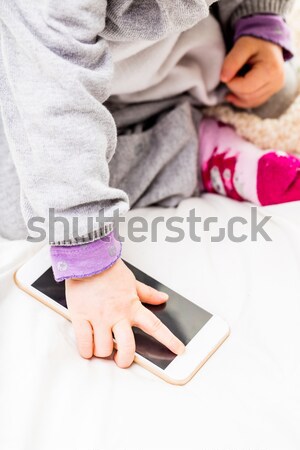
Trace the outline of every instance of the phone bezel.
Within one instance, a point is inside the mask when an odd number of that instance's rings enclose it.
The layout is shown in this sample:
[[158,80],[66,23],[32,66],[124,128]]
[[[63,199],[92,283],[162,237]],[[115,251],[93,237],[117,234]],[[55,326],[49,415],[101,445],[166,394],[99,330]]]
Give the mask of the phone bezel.
[[[167,381],[174,384],[184,384],[192,378],[192,377],[230,334],[230,330],[228,324],[217,315],[213,315],[186,346],[184,354],[176,357],[167,367],[166,369],[162,369],[150,361],[139,354],[135,353],[134,361],[143,367]],[[35,288],[31,285],[51,266],[49,247],[47,244],[39,251],[15,273],[15,282],[21,289],[58,313],[70,321],[71,319],[68,309],[58,303]]]

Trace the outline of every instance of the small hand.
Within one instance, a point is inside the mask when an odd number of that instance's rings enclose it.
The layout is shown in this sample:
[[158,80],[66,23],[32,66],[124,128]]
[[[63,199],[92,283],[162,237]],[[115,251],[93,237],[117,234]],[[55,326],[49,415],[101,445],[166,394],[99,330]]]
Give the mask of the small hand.
[[[231,92],[227,95],[226,100],[238,107],[243,108],[251,108],[260,106],[281,89],[284,85],[285,80],[284,63],[282,48],[275,44],[253,37],[242,37],[236,41],[234,46],[225,59],[221,73],[221,81],[225,83]],[[238,73],[245,65],[250,65],[250,70],[243,76]]]
[[157,305],[164,303],[168,300],[168,296],[136,280],[133,274],[120,258],[113,266],[101,273],[87,278],[66,280],[66,292],[67,302],[75,332],[79,352],[82,357],[90,358],[94,355],[100,357],[110,356],[113,350],[113,332],[117,345],[117,351],[114,358],[118,366],[125,368],[131,364],[134,358],[135,348],[135,343],[132,326],[138,327],[161,342],[175,354],[181,354],[184,350],[184,344],[149,310],[141,302]]

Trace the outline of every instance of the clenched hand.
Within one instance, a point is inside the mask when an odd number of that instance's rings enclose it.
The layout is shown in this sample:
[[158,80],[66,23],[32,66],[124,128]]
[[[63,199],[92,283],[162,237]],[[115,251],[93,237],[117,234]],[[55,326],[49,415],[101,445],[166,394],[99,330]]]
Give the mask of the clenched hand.
[[[234,46],[225,59],[221,74],[221,81],[227,84],[230,91],[226,98],[227,101],[240,108],[250,108],[257,107],[263,104],[273,95],[280,91],[283,86],[285,81],[284,62],[282,48],[276,44],[252,37],[242,37],[236,41]],[[240,75],[239,72],[245,65],[249,65],[249,71],[244,75]]]

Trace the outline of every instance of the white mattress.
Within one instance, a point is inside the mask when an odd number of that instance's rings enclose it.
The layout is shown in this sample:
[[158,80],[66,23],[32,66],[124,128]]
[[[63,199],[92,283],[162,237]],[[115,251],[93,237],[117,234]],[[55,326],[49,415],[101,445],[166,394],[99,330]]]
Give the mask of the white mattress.
[[[136,365],[127,370],[121,370],[111,361],[97,359],[83,360],[77,353],[72,325],[65,319],[19,290],[13,283],[12,272],[38,249],[26,242],[0,242],[0,450],[145,450],[149,449],[246,450],[299,450],[300,444],[300,202],[259,209],[259,215],[270,214],[272,219],[265,228],[273,241],[234,243],[227,239],[220,243],[211,243],[209,235],[202,232],[203,242],[194,243],[188,239],[179,244],[164,243],[164,233],[161,228],[158,243],[124,244],[124,257],[139,267],[210,311],[217,313],[230,323],[231,336],[187,385],[182,387],[169,385]],[[151,208],[139,212],[150,221],[157,215],[169,217],[175,214],[185,217],[193,207],[201,217],[216,216],[223,225],[233,216],[250,217],[250,204],[236,202],[213,195],[205,195],[200,199],[191,199],[183,202],[176,210]]]

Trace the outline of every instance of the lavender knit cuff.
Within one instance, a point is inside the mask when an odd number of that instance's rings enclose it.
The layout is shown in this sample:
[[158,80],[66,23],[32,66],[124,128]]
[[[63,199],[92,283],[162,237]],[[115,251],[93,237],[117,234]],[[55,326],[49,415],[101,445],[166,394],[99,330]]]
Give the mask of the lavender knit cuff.
[[242,36],[252,36],[266,40],[276,44],[282,47],[284,59],[287,61],[293,57],[292,40],[290,31],[286,23],[282,17],[277,15],[259,14],[256,15],[244,17],[238,20],[235,25],[234,42]]
[[85,278],[100,273],[113,265],[121,255],[121,242],[116,239],[113,230],[110,234],[100,239],[90,243],[73,246],[52,246],[50,250],[52,262],[52,266],[55,279],[58,282],[72,278]]

